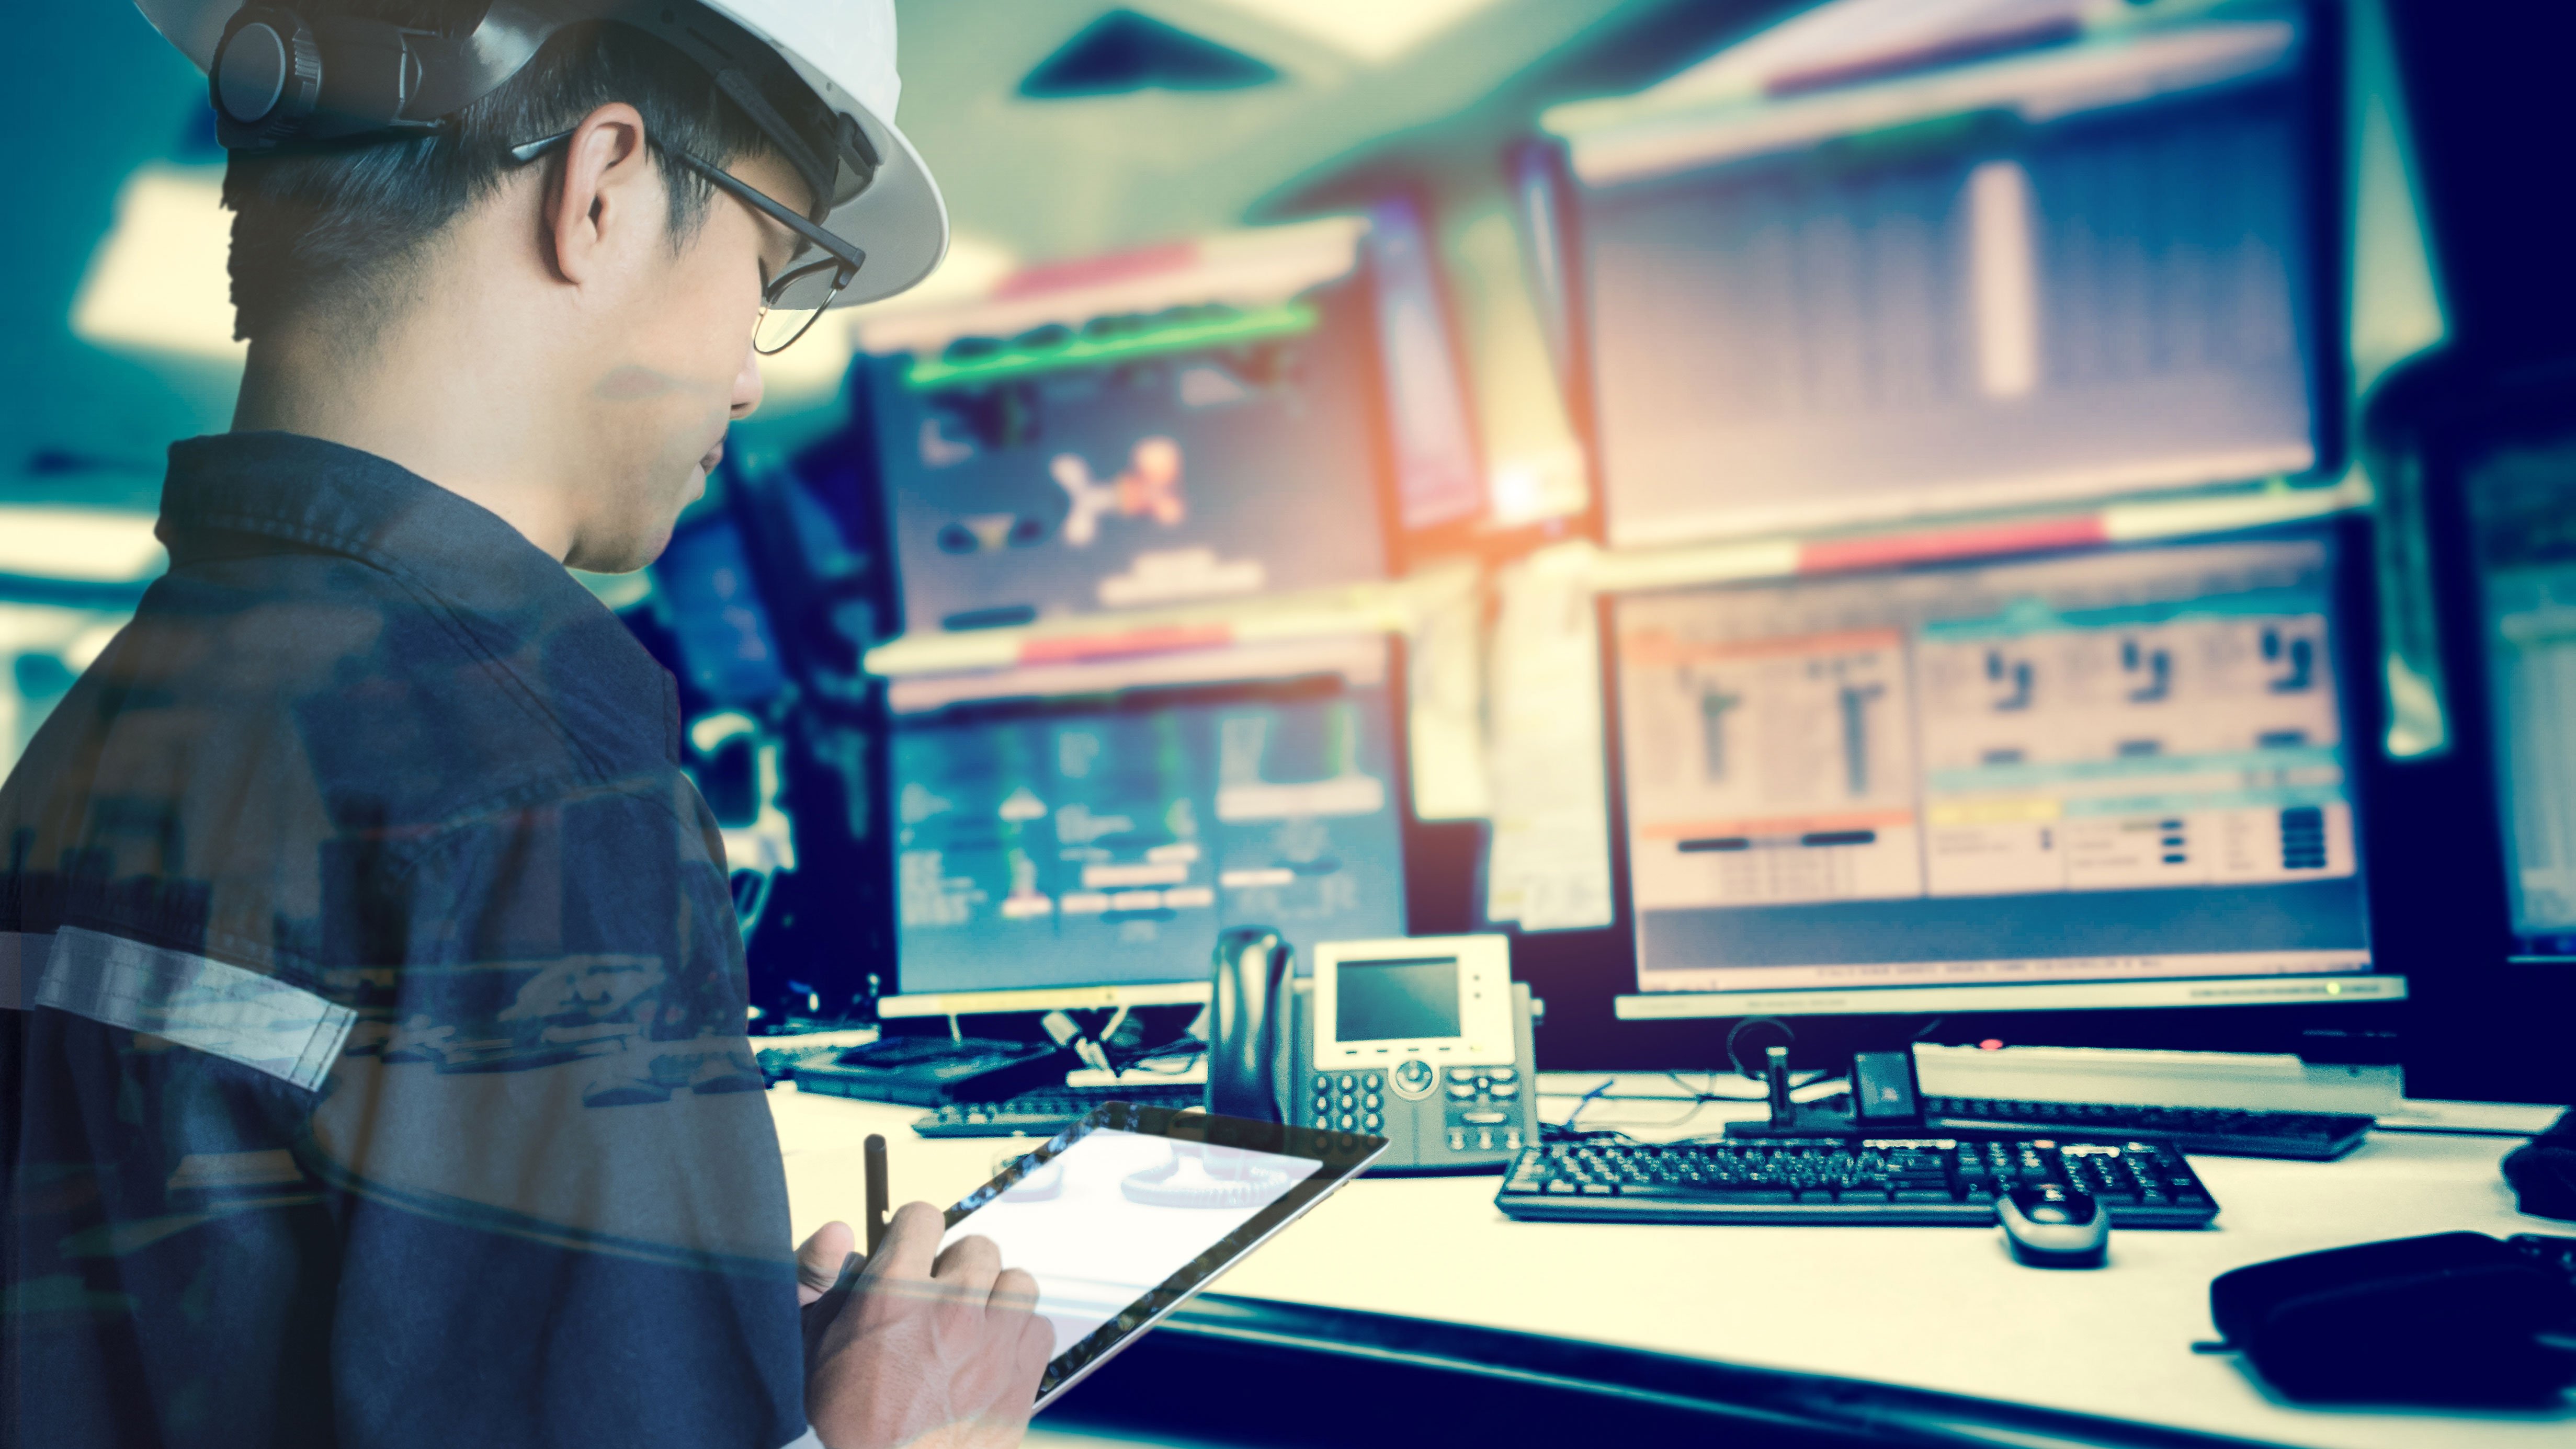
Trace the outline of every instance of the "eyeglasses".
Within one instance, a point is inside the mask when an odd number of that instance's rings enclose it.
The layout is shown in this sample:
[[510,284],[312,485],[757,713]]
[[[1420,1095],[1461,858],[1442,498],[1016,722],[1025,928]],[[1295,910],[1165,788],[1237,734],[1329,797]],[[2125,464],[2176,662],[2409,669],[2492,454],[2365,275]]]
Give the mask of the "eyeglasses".
[[[677,148],[662,146],[662,151],[728,194],[785,227],[822,255],[811,261],[791,265],[763,288],[761,316],[754,337],[755,350],[764,356],[779,353],[803,336],[865,264],[865,252],[711,163]],[[567,141],[573,133],[568,131],[510,148],[509,155],[515,163],[526,164]]]

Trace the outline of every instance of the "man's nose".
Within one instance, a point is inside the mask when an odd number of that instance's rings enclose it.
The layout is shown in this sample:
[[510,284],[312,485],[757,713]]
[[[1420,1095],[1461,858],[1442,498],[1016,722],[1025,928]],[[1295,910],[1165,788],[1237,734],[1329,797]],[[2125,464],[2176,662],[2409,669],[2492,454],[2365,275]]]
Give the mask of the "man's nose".
[[764,385],[760,367],[760,357],[755,347],[746,346],[741,367],[735,380],[732,392],[730,414],[734,419],[741,419],[754,413],[763,399]]

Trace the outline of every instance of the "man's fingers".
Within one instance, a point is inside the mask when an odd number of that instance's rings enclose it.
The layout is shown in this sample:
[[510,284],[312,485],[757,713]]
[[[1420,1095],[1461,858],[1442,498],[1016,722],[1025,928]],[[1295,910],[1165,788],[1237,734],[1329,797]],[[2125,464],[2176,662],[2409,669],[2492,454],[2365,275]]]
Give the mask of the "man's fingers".
[[1022,1377],[1028,1386],[1027,1392],[1032,1393],[1055,1354],[1054,1326],[1045,1318],[1032,1314],[1023,1323],[1015,1348],[1015,1359]]
[[797,1251],[800,1307],[815,1302],[835,1286],[854,1256],[855,1239],[852,1230],[846,1223],[834,1221],[817,1230]]
[[926,1202],[906,1203],[894,1213],[875,1254],[871,1255],[864,1269],[869,1278],[929,1278],[939,1242],[946,1229],[942,1211]]
[[939,1254],[932,1270],[932,1277],[944,1286],[952,1287],[968,1295],[971,1301],[979,1299],[989,1291],[1001,1269],[1000,1249],[987,1237],[970,1236],[957,1241]]
[[995,1277],[988,1298],[988,1306],[997,1309],[1034,1313],[1037,1305],[1038,1286],[1033,1276],[1024,1269],[1013,1268],[1002,1271]]

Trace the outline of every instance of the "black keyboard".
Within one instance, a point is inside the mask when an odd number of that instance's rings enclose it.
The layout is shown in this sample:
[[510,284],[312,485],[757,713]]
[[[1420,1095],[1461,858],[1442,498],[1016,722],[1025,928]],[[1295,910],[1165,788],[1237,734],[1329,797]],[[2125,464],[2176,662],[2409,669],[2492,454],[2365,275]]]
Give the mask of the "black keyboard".
[[2326,1161],[2351,1152],[2375,1125],[2375,1118],[2361,1115],[2260,1111],[2235,1109],[2042,1102],[1929,1096],[1920,1101],[1926,1126],[1935,1131],[2067,1132],[2114,1139],[2135,1138],[2160,1142],[2184,1152]]
[[1652,1144],[1611,1141],[1554,1142],[1522,1151],[1495,1200],[1508,1216],[1539,1220],[1717,1222],[1721,1223],[1991,1225],[1998,1193],[2026,1183],[2052,1182],[2091,1194],[2107,1208],[2113,1225],[2130,1228],[2198,1228],[2214,1219],[2219,1207],[2180,1154],[2158,1144],[2138,1141],[2092,1142],[2052,1137],[1783,1138]]
[[1121,1101],[1142,1106],[1180,1108],[1203,1106],[1206,1088],[1199,1084],[1130,1083],[1111,1086],[1039,1089],[997,1102],[950,1103],[922,1115],[911,1124],[915,1134],[925,1137],[971,1137],[1052,1136],[1106,1102]]
[[798,1067],[823,1064],[847,1046],[839,1044],[817,1046],[798,1044],[795,1038],[789,1037],[770,1045],[761,1039],[754,1039],[756,1060],[767,1084],[772,1085],[791,1080],[793,1073]]

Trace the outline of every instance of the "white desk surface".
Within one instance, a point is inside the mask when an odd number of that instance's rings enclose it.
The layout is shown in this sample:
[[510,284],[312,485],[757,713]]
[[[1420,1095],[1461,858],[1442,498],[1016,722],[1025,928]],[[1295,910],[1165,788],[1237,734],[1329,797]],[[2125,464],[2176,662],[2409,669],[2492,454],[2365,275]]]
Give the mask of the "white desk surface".
[[[2201,1156],[2193,1164],[2223,1206],[2213,1230],[2118,1232],[2109,1268],[2091,1273],[2030,1270],[2011,1263],[1996,1231],[1948,1228],[1519,1223],[1495,1209],[1496,1176],[1365,1179],[1345,1188],[1216,1283],[1213,1291],[1467,1323],[1940,1390],[2306,1446],[2576,1445],[2576,1403],[2558,1414],[2465,1416],[2299,1409],[2274,1400],[2228,1356],[2195,1354],[2190,1345],[2211,1336],[2207,1284],[2226,1269],[2302,1251],[2444,1230],[2576,1233],[2576,1226],[2518,1215],[2496,1168],[2511,1139],[2380,1132],[2347,1159],[2329,1164]],[[862,1142],[871,1131],[886,1135],[894,1199],[954,1203],[1025,1146],[1006,1139],[920,1139],[908,1129],[920,1109],[801,1094],[783,1085],[772,1093],[798,1238],[836,1216],[857,1226],[864,1213]],[[1686,1110],[1685,1104],[1593,1102],[1583,1126],[1623,1126],[1645,1137]],[[1707,1107],[1689,1121],[1691,1132],[1715,1132],[1729,1108]]]

